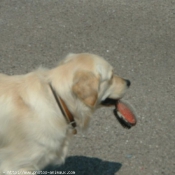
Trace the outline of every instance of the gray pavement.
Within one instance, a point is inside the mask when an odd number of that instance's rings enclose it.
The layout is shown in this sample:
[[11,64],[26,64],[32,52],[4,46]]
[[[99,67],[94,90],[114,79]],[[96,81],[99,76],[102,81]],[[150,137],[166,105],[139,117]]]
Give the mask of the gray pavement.
[[86,134],[79,134],[73,138],[70,148],[69,155],[65,165],[61,167],[51,166],[44,170],[73,171],[78,175],[159,175],[175,175],[175,1],[171,0],[149,0],[145,1],[141,0],[71,0],[0,0],[0,72],[11,74],[20,74],[25,73],[35,68],[40,65],[51,67],[65,56],[68,52],[90,52],[101,55],[114,66],[116,73],[131,80],[132,85],[124,100],[130,103],[134,108],[137,114],[138,122],[137,126],[129,130],[123,129],[113,116],[112,108],[105,108],[96,112],[93,117],[90,128]]

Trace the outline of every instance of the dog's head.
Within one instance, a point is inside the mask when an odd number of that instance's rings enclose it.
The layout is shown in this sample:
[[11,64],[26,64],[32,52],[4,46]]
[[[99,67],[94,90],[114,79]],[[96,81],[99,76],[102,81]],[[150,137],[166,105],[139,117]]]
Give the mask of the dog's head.
[[93,108],[97,107],[101,105],[108,105],[115,104],[118,99],[122,98],[126,91],[129,87],[130,85],[130,81],[122,78],[114,74],[114,71],[112,66],[106,61],[102,58],[96,55],[83,53],[85,54],[69,54],[65,60],[64,63],[68,65],[68,69],[74,69],[70,71],[72,72],[72,91],[74,95],[80,99],[83,103],[89,107]]

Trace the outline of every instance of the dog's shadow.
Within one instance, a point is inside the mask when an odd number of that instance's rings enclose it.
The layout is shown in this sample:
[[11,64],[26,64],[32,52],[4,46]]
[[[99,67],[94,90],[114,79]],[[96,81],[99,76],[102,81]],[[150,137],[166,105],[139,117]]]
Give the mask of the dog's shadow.
[[118,172],[122,165],[121,163],[104,161],[100,159],[81,156],[73,156],[67,158],[65,164],[61,166],[48,166],[42,171],[54,171],[57,175],[57,173],[59,174],[60,172],[68,174],[85,175],[113,175],[117,172]]

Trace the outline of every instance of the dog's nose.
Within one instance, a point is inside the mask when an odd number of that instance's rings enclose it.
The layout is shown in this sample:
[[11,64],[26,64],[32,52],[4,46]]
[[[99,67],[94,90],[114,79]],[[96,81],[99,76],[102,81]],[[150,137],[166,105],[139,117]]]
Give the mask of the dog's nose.
[[131,83],[130,81],[125,79],[126,83],[127,86],[130,87]]

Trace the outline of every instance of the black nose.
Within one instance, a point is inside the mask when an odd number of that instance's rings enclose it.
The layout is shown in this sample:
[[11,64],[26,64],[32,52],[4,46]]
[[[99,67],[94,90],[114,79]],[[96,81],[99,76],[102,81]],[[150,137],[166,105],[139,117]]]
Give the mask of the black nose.
[[126,82],[126,84],[129,88],[131,84],[131,82],[129,80],[125,80]]

